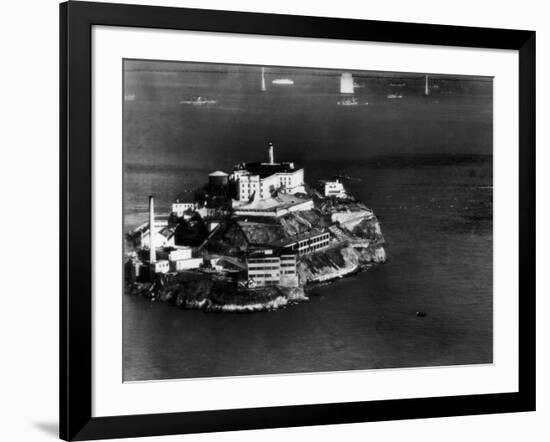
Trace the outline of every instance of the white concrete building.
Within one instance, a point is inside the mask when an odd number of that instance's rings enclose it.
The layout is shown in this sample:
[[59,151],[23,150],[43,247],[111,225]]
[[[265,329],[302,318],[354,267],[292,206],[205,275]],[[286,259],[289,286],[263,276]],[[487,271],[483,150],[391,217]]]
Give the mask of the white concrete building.
[[280,258],[269,253],[265,253],[263,256],[257,255],[248,258],[247,263],[248,279],[251,284],[256,287],[260,287],[272,285],[279,285],[280,281]]
[[185,270],[196,269],[201,266],[203,262],[203,258],[192,258],[188,259],[183,259],[170,261],[170,271],[175,272]]
[[247,266],[248,280],[251,287],[263,287],[273,285],[279,285],[289,287],[296,287],[298,284],[297,269],[297,262],[295,254],[274,255],[272,250],[265,250],[253,254],[247,258]]
[[192,202],[182,202],[178,200],[176,200],[176,201],[172,203],[172,213],[179,217],[180,217],[184,216],[184,213],[188,211],[194,211],[197,207],[196,203]]
[[280,285],[287,287],[298,287],[297,263],[296,255],[292,254],[288,254],[284,255],[280,255]]
[[168,257],[169,261],[173,261],[191,259],[192,257],[192,251],[191,247],[184,247],[180,246],[174,250],[170,251]]
[[154,262],[150,263],[150,267],[152,272],[155,273],[168,273],[170,270],[169,260],[159,260]]
[[248,201],[253,195],[257,195],[261,199],[270,198],[275,191],[281,191],[292,194],[296,193],[305,192],[304,183],[304,171],[302,168],[296,169],[294,162],[288,162],[276,163],[274,160],[273,147],[272,143],[269,143],[269,161],[266,163],[244,163],[237,165],[230,177],[236,188],[236,196],[238,201]]
[[300,256],[318,251],[329,246],[330,242],[330,232],[322,232],[314,234],[309,233],[300,235],[298,235],[285,243],[283,247],[283,250],[296,253]]
[[333,181],[322,181],[323,191],[324,196],[327,197],[345,198],[348,196],[346,191],[342,183],[337,179]]
[[[175,234],[174,236],[175,228],[167,227],[167,223],[155,221],[154,224],[153,243],[155,249],[160,248],[169,247],[173,247],[175,244]],[[148,226],[147,226],[146,230],[140,232],[140,247],[143,248],[149,249],[151,244],[150,237],[150,230]]]

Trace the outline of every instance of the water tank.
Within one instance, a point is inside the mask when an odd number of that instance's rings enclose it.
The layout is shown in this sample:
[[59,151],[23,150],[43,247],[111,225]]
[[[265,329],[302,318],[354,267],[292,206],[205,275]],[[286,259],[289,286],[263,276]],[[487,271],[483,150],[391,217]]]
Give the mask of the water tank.
[[209,183],[211,187],[217,188],[222,187],[226,187],[228,184],[228,174],[224,172],[220,171],[216,171],[209,174]]

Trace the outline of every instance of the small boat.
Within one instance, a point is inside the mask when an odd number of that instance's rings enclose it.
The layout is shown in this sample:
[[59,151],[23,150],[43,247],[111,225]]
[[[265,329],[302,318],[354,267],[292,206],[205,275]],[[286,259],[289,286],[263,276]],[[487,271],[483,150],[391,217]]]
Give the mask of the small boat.
[[199,106],[204,105],[212,105],[217,104],[217,100],[209,99],[204,98],[200,96],[188,100],[184,100],[180,101],[180,104],[187,104]]
[[403,98],[403,94],[398,93],[400,94],[390,93],[392,94],[388,94],[387,97],[389,99],[401,99]]
[[[337,101],[337,105],[342,106],[355,106],[360,104],[357,98],[355,97],[344,97]],[[363,104],[367,104],[369,103],[365,103]]]
[[129,94],[125,94],[124,97],[124,101],[134,101],[136,96],[134,95],[136,94],[131,93]]
[[394,82],[390,83],[390,86],[395,87],[402,87],[406,86],[406,83],[402,82]]
[[417,311],[416,314],[417,317],[424,317],[426,316],[426,312],[421,311]]
[[282,78],[278,79],[274,79],[272,82],[272,84],[279,85],[293,85],[294,83],[295,82],[291,79],[287,78]]
[[338,172],[332,176],[337,179],[346,180],[351,181],[360,182],[363,180],[360,178],[351,176],[340,171],[336,171]]

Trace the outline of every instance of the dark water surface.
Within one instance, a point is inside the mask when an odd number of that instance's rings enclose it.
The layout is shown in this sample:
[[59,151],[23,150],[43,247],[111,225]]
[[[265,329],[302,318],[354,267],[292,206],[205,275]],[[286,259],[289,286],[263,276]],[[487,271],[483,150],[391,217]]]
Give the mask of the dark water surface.
[[[465,94],[426,99],[415,95],[390,104],[379,90],[361,91],[369,100],[369,106],[345,109],[335,105],[335,94],[306,94],[269,91],[271,99],[256,92],[234,94],[215,92],[220,106],[196,109],[177,104],[185,97],[184,86],[139,88],[139,84],[155,85],[153,79],[127,78],[126,91],[136,93],[136,100],[125,104],[125,146],[125,225],[127,230],[146,220],[147,195],[155,194],[159,211],[167,210],[172,198],[205,182],[207,173],[219,169],[228,171],[235,162],[261,159],[266,155],[265,141],[274,140],[278,159],[299,160],[305,168],[306,182],[329,177],[338,170],[361,180],[346,182],[348,188],[377,213],[387,244],[388,262],[358,275],[311,289],[309,301],[277,311],[247,314],[207,313],[186,310],[136,297],[124,296],[124,380],[137,380],[240,375],[484,363],[492,362],[492,131],[491,94]],[[426,311],[426,317],[417,317],[415,311]]]

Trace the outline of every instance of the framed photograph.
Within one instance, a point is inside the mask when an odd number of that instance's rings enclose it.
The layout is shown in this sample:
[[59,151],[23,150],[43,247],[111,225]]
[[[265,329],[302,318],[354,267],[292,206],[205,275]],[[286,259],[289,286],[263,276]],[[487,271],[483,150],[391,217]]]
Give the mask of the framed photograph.
[[60,6],[61,261],[60,266],[60,437],[68,441],[525,411],[535,410],[535,32],[527,31],[67,1]]

